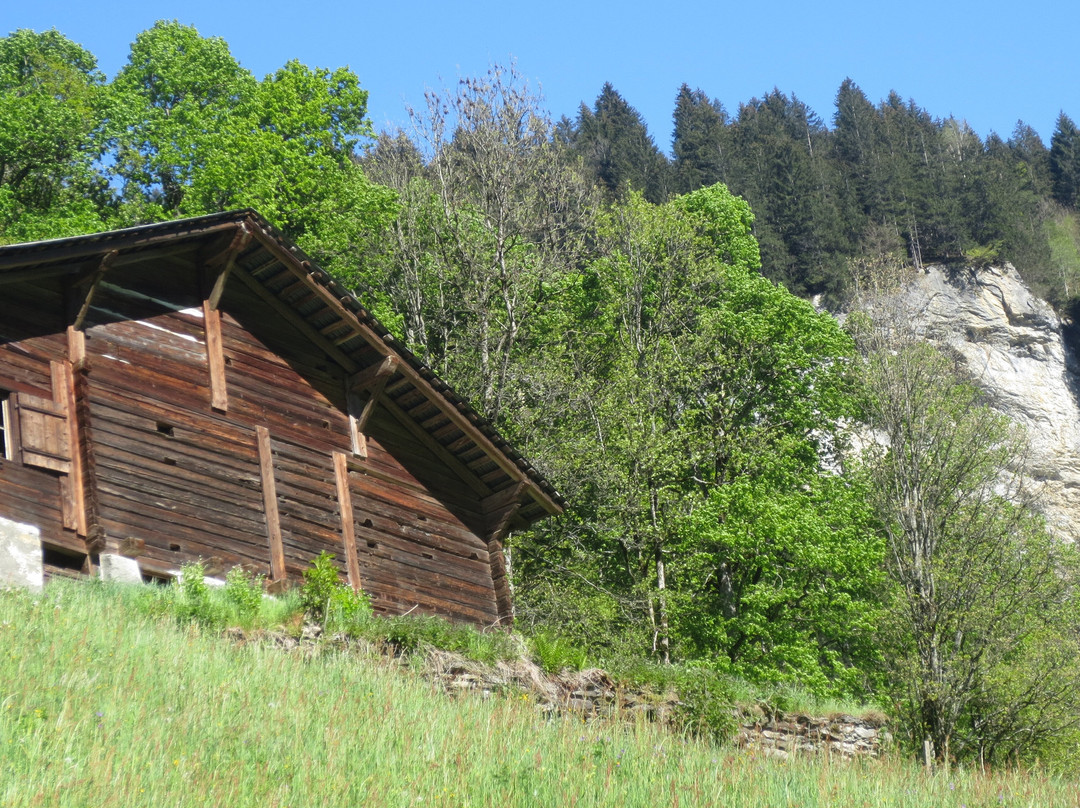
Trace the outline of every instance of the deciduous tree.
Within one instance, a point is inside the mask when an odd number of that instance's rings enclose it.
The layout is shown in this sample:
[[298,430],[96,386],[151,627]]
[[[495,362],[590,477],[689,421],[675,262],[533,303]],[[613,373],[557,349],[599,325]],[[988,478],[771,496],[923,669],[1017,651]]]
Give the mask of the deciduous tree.
[[882,627],[889,677],[899,713],[916,745],[929,738],[939,759],[950,755],[1000,759],[1018,751],[1031,751],[1077,725],[1080,702],[1080,669],[1078,665],[1076,559],[1073,550],[1052,540],[1034,511],[1021,474],[1022,438],[1005,418],[985,405],[981,394],[943,353],[910,337],[903,326],[892,329],[885,344],[869,329],[862,334],[863,345],[874,347],[865,357],[867,423],[881,438],[867,459],[873,483],[872,502],[887,539],[887,570],[894,589]]
[[101,208],[108,196],[95,164],[103,148],[100,132],[107,101],[107,88],[92,54],[54,30],[39,34],[28,30],[20,30],[0,40],[0,241],[9,242],[90,232],[103,227]]

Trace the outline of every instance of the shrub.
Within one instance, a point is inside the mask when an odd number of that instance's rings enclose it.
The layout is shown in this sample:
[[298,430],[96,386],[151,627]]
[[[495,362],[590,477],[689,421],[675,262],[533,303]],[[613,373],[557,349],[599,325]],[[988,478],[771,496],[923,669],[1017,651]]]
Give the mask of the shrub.
[[366,621],[372,614],[369,597],[364,593],[355,591],[341,582],[333,554],[323,550],[311,563],[310,567],[303,572],[304,582],[301,588],[301,603],[305,611],[313,619],[323,624],[327,630],[343,630],[349,632],[359,623]]
[[224,595],[227,602],[234,607],[240,621],[249,624],[253,623],[257,618],[263,602],[263,586],[264,576],[254,574],[239,566],[235,566],[227,573],[224,591]]
[[180,576],[175,585],[179,591],[177,615],[180,619],[188,619],[208,626],[221,627],[228,621],[224,609],[211,598],[210,586],[206,583],[204,568],[201,561],[183,565]]

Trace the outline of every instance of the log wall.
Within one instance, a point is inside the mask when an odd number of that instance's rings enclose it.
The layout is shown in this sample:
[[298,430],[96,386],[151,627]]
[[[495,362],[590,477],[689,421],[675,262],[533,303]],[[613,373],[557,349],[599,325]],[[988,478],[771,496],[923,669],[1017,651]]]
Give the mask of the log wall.
[[[61,334],[59,313],[52,324],[34,312],[58,310],[60,305],[59,291],[39,288],[21,287],[0,293],[0,390],[13,395],[23,393],[46,399],[54,398],[50,363],[66,358],[66,343]],[[76,553],[83,550],[84,542],[63,526],[60,475],[48,469],[36,468],[0,458],[0,515],[38,526],[45,546]]]
[[[174,264],[156,272],[111,273],[96,290],[84,322],[87,365],[78,379],[80,428],[90,443],[83,455],[92,470],[92,517],[101,533],[100,551],[116,552],[138,546],[143,572],[170,576],[186,562],[202,559],[223,570],[239,563],[269,576],[276,545],[287,576],[296,580],[318,552],[332,551],[346,572],[344,520],[351,523],[356,572],[378,611],[391,614],[415,610],[490,625],[499,618],[478,497],[390,414],[377,407],[368,427],[367,458],[353,457],[345,404],[345,373],[296,330],[279,319],[241,283],[229,283],[220,306],[227,400],[224,407],[212,408],[205,319],[198,272]],[[62,312],[62,294],[20,284],[4,287],[0,315],[0,387],[51,396],[49,360],[68,357],[62,316],[52,325],[26,316],[33,309]],[[62,527],[57,476],[7,463],[0,471],[0,511],[33,522],[58,543],[86,549],[86,542]],[[334,453],[344,453],[352,514],[342,514],[337,493],[344,480],[335,472]],[[268,437],[269,455],[260,462],[259,430]]]

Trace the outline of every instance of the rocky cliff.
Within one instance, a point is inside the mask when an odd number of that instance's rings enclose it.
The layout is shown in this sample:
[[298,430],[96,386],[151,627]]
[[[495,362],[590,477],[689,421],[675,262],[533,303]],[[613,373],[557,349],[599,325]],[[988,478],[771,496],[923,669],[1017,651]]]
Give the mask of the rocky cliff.
[[1075,357],[1064,341],[1061,321],[1050,306],[1030,292],[1013,267],[952,271],[933,266],[915,275],[896,302],[910,311],[915,327],[926,338],[962,356],[974,380],[987,392],[992,405],[1026,427],[1031,448],[1026,472],[1041,495],[1041,506],[1056,535],[1072,540],[1080,538],[1080,375]]

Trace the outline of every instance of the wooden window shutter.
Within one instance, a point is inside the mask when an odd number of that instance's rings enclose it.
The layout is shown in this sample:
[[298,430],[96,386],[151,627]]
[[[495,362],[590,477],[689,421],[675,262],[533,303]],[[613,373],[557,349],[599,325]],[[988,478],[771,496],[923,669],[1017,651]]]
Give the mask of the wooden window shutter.
[[52,470],[65,474],[71,473],[72,461],[69,430],[65,405],[44,398],[20,392],[14,396],[17,410],[17,419],[19,434],[19,448],[23,464]]

